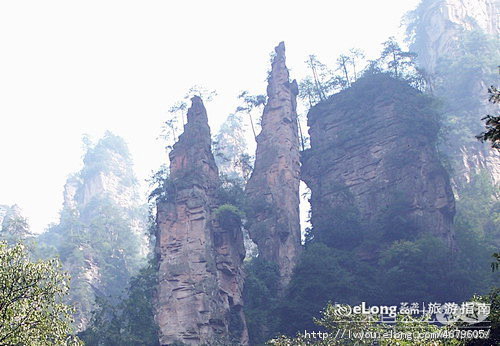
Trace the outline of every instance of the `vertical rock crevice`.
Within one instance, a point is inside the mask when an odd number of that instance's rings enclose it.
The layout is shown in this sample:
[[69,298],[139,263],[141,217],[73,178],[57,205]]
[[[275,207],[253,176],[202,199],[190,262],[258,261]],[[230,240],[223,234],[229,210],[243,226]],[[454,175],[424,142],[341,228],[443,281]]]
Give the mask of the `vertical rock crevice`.
[[261,133],[257,137],[257,143],[255,167],[246,187],[250,225],[250,236],[257,245],[259,250],[259,256],[268,261],[277,263],[283,287],[289,282],[297,257],[301,250],[301,240],[299,210],[300,160],[296,104],[298,89],[296,81],[289,82],[289,72],[286,66],[284,42],[281,42],[276,48],[271,70],[268,80],[267,94],[268,100],[263,112]]
[[216,197],[217,189],[220,183],[216,164],[211,149],[211,139],[206,110],[201,99],[195,95],[187,115],[187,123],[182,134],[170,153],[170,174],[165,197],[157,202],[157,235],[156,251],[159,262],[158,266],[159,284],[156,302],[156,317],[160,330],[160,344],[167,345],[177,342],[188,344],[248,344],[248,339],[243,310],[242,292],[243,278],[241,267],[244,256],[243,238],[240,227],[221,227],[214,215],[219,203]]

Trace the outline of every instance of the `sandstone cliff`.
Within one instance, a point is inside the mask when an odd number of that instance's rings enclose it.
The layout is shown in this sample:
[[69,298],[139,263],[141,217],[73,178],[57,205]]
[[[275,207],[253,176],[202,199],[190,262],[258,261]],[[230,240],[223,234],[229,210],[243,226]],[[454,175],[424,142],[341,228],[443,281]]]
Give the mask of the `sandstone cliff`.
[[241,228],[237,225],[220,225],[216,217],[218,205],[216,190],[219,185],[218,171],[211,149],[211,138],[207,114],[201,99],[195,95],[187,115],[187,123],[182,134],[170,153],[170,174],[164,197],[157,202],[157,236],[156,251],[159,262],[158,274],[159,278],[156,319],[160,329],[160,344],[166,345],[178,342],[196,345],[204,344],[215,345],[248,344],[248,339],[243,311],[242,291],[243,279],[241,268],[242,261],[245,256]]
[[288,283],[301,248],[299,209],[300,160],[296,109],[297,83],[289,81],[289,73],[285,63],[285,47],[282,41],[275,49],[276,54],[272,63],[272,68],[268,81],[267,93],[268,99],[263,112],[261,124],[262,128],[261,132],[257,137],[257,145],[254,169],[246,188],[249,204],[250,235],[253,241],[257,244],[260,257],[278,265],[283,287]]
[[[493,183],[500,183],[500,154],[487,145],[475,141],[474,136],[484,129],[481,118],[492,111],[491,105],[487,102],[487,87],[497,81],[497,58],[488,56],[485,48],[487,44],[478,42],[479,36],[472,37],[472,33],[481,33],[496,41],[496,54],[498,58],[498,41],[500,30],[498,12],[500,8],[498,0],[427,0],[422,2],[414,13],[414,21],[412,25],[414,33],[414,42],[411,49],[418,53],[419,66],[425,70],[432,92],[444,101],[445,120],[449,129],[441,150],[449,157],[452,165],[452,183],[459,196],[461,188],[470,182],[474,175],[486,171]],[[467,60],[466,56],[476,56],[476,61]],[[470,48],[474,43],[478,46]]]
[[312,223],[316,236],[331,246],[345,248],[361,246],[360,255],[366,259],[374,259],[384,243],[401,239],[411,239],[421,233],[428,232],[445,240],[450,246],[454,246],[452,226],[455,204],[447,173],[441,165],[435,147],[437,132],[435,113],[429,107],[430,101],[423,95],[403,82],[384,75],[376,75],[361,79],[350,88],[335,95],[313,107],[308,113],[308,123],[310,127],[311,147],[303,155],[302,177],[311,190]]

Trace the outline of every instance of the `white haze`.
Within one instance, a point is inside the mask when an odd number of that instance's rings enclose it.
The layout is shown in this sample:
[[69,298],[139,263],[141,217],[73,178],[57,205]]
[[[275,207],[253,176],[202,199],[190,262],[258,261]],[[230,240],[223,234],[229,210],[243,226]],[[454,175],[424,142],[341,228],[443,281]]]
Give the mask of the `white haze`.
[[269,54],[279,41],[286,41],[287,61],[293,78],[302,78],[307,72],[303,61],[313,52],[324,62],[332,64],[336,56],[352,47],[363,48],[369,57],[375,57],[380,50],[380,43],[390,36],[401,32],[400,21],[403,14],[417,5],[418,0],[296,1],[41,1],[0,1],[0,204],[19,204],[35,232],[40,232],[51,222],[56,222],[62,203],[62,188],[68,175],[81,167],[82,135],[87,133],[97,139],[107,129],[125,138],[133,155],[136,173],[142,181],[166,159],[162,142],[156,139],[171,104],[182,97],[190,86],[197,84],[217,90],[218,95],[207,107],[213,134],[228,114],[234,110],[238,93],[245,89],[255,93],[265,93],[266,72],[269,67]]

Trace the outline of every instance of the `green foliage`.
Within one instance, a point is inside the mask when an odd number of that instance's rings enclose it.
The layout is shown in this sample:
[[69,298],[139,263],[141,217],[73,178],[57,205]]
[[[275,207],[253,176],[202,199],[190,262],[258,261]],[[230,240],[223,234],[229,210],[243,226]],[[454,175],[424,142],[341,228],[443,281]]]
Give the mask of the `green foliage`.
[[364,64],[364,54],[360,49],[352,48],[346,53],[341,54],[336,60],[335,67],[332,69],[322,62],[314,55],[310,55],[305,62],[312,73],[299,82],[299,93],[298,97],[310,107],[321,101],[325,100],[334,93],[349,87],[356,81]]
[[[392,188],[379,191],[376,202],[387,204],[387,208],[373,218],[370,224],[360,223],[354,200],[345,192],[342,185],[326,184],[321,185],[322,203],[313,205],[312,220],[314,227],[308,234],[305,251],[302,255],[282,304],[280,312],[280,332],[290,334],[312,327],[312,319],[329,300],[352,304],[364,301],[376,304],[398,304],[403,301],[463,301],[475,293],[481,293],[498,284],[498,279],[490,272],[491,254],[497,250],[500,227],[500,205],[491,197],[499,192],[490,184],[487,176],[473,176],[469,185],[463,188],[457,207],[455,231],[457,249],[451,249],[444,240],[424,234],[425,230],[421,232],[412,213],[412,197],[406,195],[407,187],[395,184]],[[387,73],[380,73],[380,69],[372,74],[367,73],[351,86],[351,90],[338,93],[316,107],[322,110],[334,103],[337,111],[346,114],[352,123],[365,124],[368,131],[374,126],[380,126],[369,117],[373,104],[396,103],[395,110],[406,123],[397,135],[414,137],[418,142],[437,144],[441,120],[436,101],[411,87],[407,81],[394,79]],[[411,164],[411,160],[419,154],[417,145],[415,150],[407,149],[383,162],[388,165],[388,172],[396,177],[401,166]],[[336,151],[360,141],[364,131],[355,130],[350,133],[340,135],[333,140],[328,150]],[[321,176],[325,169],[320,161],[313,169],[316,176]],[[321,121],[318,116],[323,112],[311,112],[309,122]],[[316,281],[311,272],[320,273],[326,279]],[[334,287],[330,282],[337,282],[341,287]],[[342,287],[348,287],[349,291],[342,293]],[[321,248],[311,251],[312,246]]]
[[216,219],[223,230],[224,229],[229,230],[240,229],[242,225],[242,218],[244,217],[244,213],[235,206],[230,204],[223,204],[215,210],[214,214]]
[[381,210],[379,217],[370,234],[371,239],[376,239],[377,242],[381,242],[390,243],[399,240],[413,240],[417,237],[418,229],[417,224],[409,217],[412,209],[411,198],[404,193],[406,187],[398,186],[394,186],[386,192],[387,207]]
[[237,306],[232,306],[229,312],[228,326],[229,334],[229,339],[232,344],[238,344],[242,337],[245,325],[245,321],[242,319],[244,318],[241,313],[241,306],[235,307]]
[[69,286],[69,276],[62,272],[60,262],[56,259],[34,261],[30,260],[24,246],[20,243],[10,247],[4,242],[0,242],[0,345],[79,345],[80,341],[71,335],[73,331],[71,325],[73,308],[60,301],[68,294]]
[[425,86],[425,82],[420,72],[416,67],[416,59],[417,55],[416,53],[402,50],[399,44],[394,37],[391,37],[383,43],[383,49],[380,58],[378,58],[376,62],[381,71],[385,71],[395,78],[403,79],[404,80],[414,87],[420,90],[424,90]]
[[278,307],[279,331],[288,335],[293,335],[299,330],[314,328],[313,317],[318,317],[321,309],[330,301],[357,303],[361,297],[371,299],[377,295],[372,288],[377,284],[366,265],[354,257],[348,252],[330,248],[320,243],[314,243],[307,246],[294,270],[292,278],[283,298],[280,302]]
[[148,197],[148,202],[165,201],[174,201],[176,192],[176,187],[172,180],[169,176],[169,169],[166,165],[162,165],[152,176],[149,180],[149,186],[152,190]]
[[473,143],[477,133],[481,132],[483,126],[477,113],[483,106],[483,98],[478,92],[477,81],[492,81],[497,79],[496,62],[500,61],[500,55],[498,38],[491,37],[479,31],[464,31],[457,40],[457,45],[452,55],[441,57],[437,64],[433,83],[435,96],[442,98],[446,110],[444,122],[447,126],[442,135],[453,143],[459,143],[468,144]]
[[[475,325],[478,327],[490,328],[490,335],[488,341],[491,345],[500,345],[500,288],[497,287],[493,289],[487,294],[480,296],[475,296],[470,300],[482,303],[490,304],[490,313],[487,319],[490,322],[482,322]],[[479,346],[483,345],[482,340],[471,340],[466,344],[469,346]]]
[[242,91],[238,97],[241,103],[241,105],[237,107],[235,113],[243,112],[247,114],[249,118],[249,120],[255,140],[256,140],[258,128],[257,129],[255,125],[253,119],[253,113],[257,112],[262,110],[267,101],[266,95],[253,95],[246,91]]
[[[367,135],[364,131],[370,131],[371,127],[381,125],[366,115],[374,111],[373,107],[378,104],[391,103],[395,104],[395,110],[405,127],[399,129],[398,135],[405,136],[410,133],[424,136],[426,141],[437,142],[437,135],[441,125],[439,104],[436,99],[422,93],[414,88],[405,80],[396,79],[388,73],[365,74],[355,82],[350,89],[336,94],[323,104],[318,105],[319,109],[334,104],[335,109],[349,115],[352,121],[357,121],[361,124],[351,133],[344,133],[344,137],[340,137],[339,141],[344,142],[350,141],[355,142]],[[309,118],[310,123],[315,121],[315,115],[321,112],[311,112]]]
[[[459,301],[465,298],[457,289],[467,287],[470,282],[468,276],[462,277],[457,265],[454,263],[451,251],[441,240],[429,235],[425,235],[414,241],[398,241],[382,252],[379,261],[379,269],[383,284],[383,289],[386,293],[383,298],[384,303],[398,304],[403,301]],[[468,292],[469,296],[474,292]]]
[[[45,258],[52,255],[58,255],[72,277],[69,299],[76,307],[75,319],[79,322],[86,319],[94,308],[95,296],[100,294],[116,298],[120,295],[123,288],[131,276],[136,273],[142,263],[140,235],[136,232],[128,211],[109,198],[105,197],[100,198],[96,197],[77,213],[62,211],[60,223],[52,226],[43,234],[39,238],[40,248],[37,252],[39,257]],[[89,275],[91,281],[98,276],[99,282],[98,288],[86,279]]]
[[326,100],[331,96],[338,92],[349,88],[362,76],[370,76],[382,74],[386,74],[403,81],[415,88],[422,91],[426,88],[426,83],[422,72],[416,65],[416,60],[417,54],[413,52],[404,51],[394,37],[390,37],[384,44],[379,58],[366,62],[364,54],[361,50],[353,48],[346,53],[341,54],[336,60],[334,70],[324,64],[314,55],[310,55],[306,63],[312,74],[305,77],[299,84],[299,99],[306,103],[306,108],[310,108],[322,101]]
[[160,136],[166,143],[165,149],[171,150],[178,139],[183,130],[183,128],[187,121],[184,116],[188,109],[188,101],[196,96],[201,98],[206,102],[210,102],[218,93],[214,90],[210,90],[200,85],[192,85],[186,93],[183,98],[179,100],[169,107],[168,110],[169,115],[167,120],[164,123],[162,127]]
[[86,345],[95,346],[101,345],[112,346],[154,346],[159,345],[158,340],[158,328],[154,319],[153,295],[157,284],[157,277],[156,264],[152,262],[146,267],[142,268],[138,274],[130,279],[129,284],[121,300],[117,303],[113,303],[113,301],[104,297],[98,297],[97,302],[97,309],[93,311],[93,316],[89,327],[79,335]]
[[359,212],[355,206],[351,205],[340,205],[336,207],[333,207],[326,212],[321,217],[313,216],[313,220],[315,220],[312,241],[318,241],[330,247],[334,247],[340,249],[352,249],[361,244],[363,240],[363,228],[359,221]]
[[[461,250],[455,253],[442,240],[427,234],[415,235],[409,240],[390,241],[384,232],[373,241],[379,250],[375,254],[366,241],[354,249],[343,250],[336,247],[328,247],[316,238],[308,243],[297,264],[287,291],[278,306],[279,325],[277,330],[290,336],[301,330],[314,328],[313,318],[317,317],[322,307],[329,301],[352,304],[356,304],[363,301],[375,304],[398,304],[405,301],[423,302],[444,301],[463,301],[477,292],[483,292],[496,282],[489,271],[490,250],[471,233],[464,232],[457,230],[457,245]],[[378,230],[367,230],[368,235]],[[369,260],[363,259],[368,256]]]
[[[91,324],[81,335],[87,344],[94,345],[157,345],[157,339],[150,297],[155,286],[156,272],[151,265],[135,276],[144,260],[142,253],[144,245],[136,228],[142,222],[146,223],[145,207],[137,206],[131,201],[132,207],[123,207],[108,193],[99,193],[83,205],[77,201],[76,209],[67,208],[62,211],[59,224],[51,226],[40,238],[43,253],[57,253],[74,278],[71,283],[70,300],[77,306],[76,318],[79,323],[86,322],[92,315]],[[88,149],[84,168],[77,177],[83,179],[83,184],[95,174],[113,173],[119,177],[123,186],[133,188],[134,179],[126,179],[133,177],[130,159],[124,143],[117,136],[108,135],[95,146]],[[152,179],[157,183],[168,184],[166,171],[162,170]],[[123,292],[125,285],[129,285],[125,298]],[[115,193],[120,193],[120,186]],[[164,185],[160,188],[167,190]]]
[[218,187],[216,191],[216,197],[217,201],[221,204],[230,204],[236,207],[241,211],[245,209],[245,200],[246,198],[244,190],[244,186],[243,182],[239,179],[232,178],[222,175],[221,178],[221,183]]
[[[494,116],[488,115],[481,120],[485,120],[486,131],[475,137],[482,141],[490,141],[493,148],[500,150],[500,116]],[[496,87],[492,86],[488,90],[490,96],[489,101],[493,103],[500,103],[500,91]]]
[[[317,325],[303,331],[299,332],[295,338],[290,338],[285,336],[281,336],[268,342],[268,345],[284,346],[293,345],[316,345],[320,346],[341,345],[450,345],[458,345],[463,344],[458,340],[450,338],[440,340],[430,337],[417,340],[408,340],[396,338],[396,333],[409,334],[407,333],[425,332],[434,333],[439,331],[452,330],[450,326],[440,327],[430,324],[427,316],[418,317],[410,320],[407,315],[399,314],[396,317],[396,323],[391,324],[378,322],[382,319],[382,315],[372,315],[368,319],[366,315],[358,314],[353,314],[347,315],[337,312],[341,309],[340,311],[352,310],[353,308],[345,304],[341,305],[334,305],[329,303],[321,313],[321,318],[315,319],[315,324]],[[378,338],[361,338],[360,333],[367,333],[373,335],[383,335],[392,331],[392,337]],[[321,332],[320,337],[316,332]],[[311,334],[314,331],[316,335]]]
[[279,271],[277,265],[266,261],[258,257],[256,257],[245,263],[244,269],[246,276],[243,294],[245,301],[245,305],[244,309],[249,335],[250,341],[252,345],[261,345],[272,336],[276,329],[276,309],[278,301],[279,277]]

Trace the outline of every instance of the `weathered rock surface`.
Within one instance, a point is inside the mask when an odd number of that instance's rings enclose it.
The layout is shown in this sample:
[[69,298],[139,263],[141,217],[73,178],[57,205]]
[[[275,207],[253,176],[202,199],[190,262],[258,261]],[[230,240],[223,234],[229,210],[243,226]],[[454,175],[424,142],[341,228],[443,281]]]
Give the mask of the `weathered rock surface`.
[[[355,217],[369,236],[379,227],[394,227],[394,221],[401,219],[408,220],[403,228],[396,230],[395,239],[408,239],[404,232],[422,233],[427,232],[444,239],[450,246],[454,246],[452,226],[455,205],[448,175],[440,163],[435,147],[437,135],[434,114],[427,112],[428,100],[419,92],[402,82],[384,75],[362,78],[350,88],[313,107],[308,113],[308,123],[310,127],[311,147],[303,155],[302,177],[311,190],[312,224],[316,232],[328,231],[332,225],[323,223],[338,211],[356,207]],[[384,235],[362,251],[365,259],[375,258],[388,235]],[[358,237],[362,237],[363,232],[360,228]],[[395,213],[395,218],[390,217]]]
[[241,227],[221,227],[216,220],[215,211],[218,206],[216,190],[219,184],[218,170],[211,149],[211,138],[206,111],[201,99],[195,95],[187,115],[187,123],[182,134],[170,153],[170,183],[165,198],[157,203],[157,238],[156,251],[159,261],[159,284],[156,302],[157,307],[156,317],[160,330],[160,344],[167,345],[177,342],[196,345],[204,344],[211,345],[248,344],[248,338],[243,311],[242,290],[243,286],[242,261],[245,255]]
[[[440,92],[436,86],[443,77],[440,73],[439,64],[442,59],[452,59],[457,58],[462,54],[459,49],[459,43],[463,38],[464,33],[475,31],[483,32],[493,38],[498,38],[500,33],[500,4],[498,0],[440,0],[436,1],[425,1],[418,8],[418,25],[416,29],[416,39],[411,49],[418,53],[419,66],[424,69],[429,78],[431,89],[435,91],[436,95],[445,101],[444,112],[452,114],[458,112],[454,104],[460,104],[460,100],[450,99],[450,94],[454,93],[453,88],[466,89],[468,93],[477,104],[470,106],[469,113],[472,118],[469,122],[476,122],[477,126],[470,135],[471,141],[457,145],[456,136],[447,139],[441,150],[451,159],[453,168],[452,183],[459,196],[461,188],[469,183],[474,175],[483,172],[489,173],[492,183],[500,184],[500,153],[492,149],[486,144],[475,142],[473,136],[483,130],[483,125],[480,120],[484,115],[491,113],[492,107],[487,101],[487,87],[492,84],[494,80],[481,80],[479,69],[467,83],[460,83],[455,86],[447,87]],[[460,105],[462,111],[465,105]],[[445,80],[451,77],[445,76]]]
[[83,169],[67,178],[63,193],[64,201],[58,224],[52,226],[39,237],[38,241],[43,250],[41,256],[59,256],[63,263],[64,270],[70,273],[72,278],[69,300],[77,309],[74,317],[76,326],[79,331],[84,330],[90,322],[95,305],[95,299],[98,294],[115,299],[119,297],[129,278],[137,272],[148,251],[148,239],[146,235],[147,214],[138,197],[138,187],[134,175],[132,161],[125,142],[121,138],[108,133],[94,145],[89,145],[84,157]]
[[283,287],[289,282],[297,257],[301,250],[301,240],[299,210],[300,158],[296,108],[297,84],[289,81],[289,73],[285,63],[285,47],[283,41],[275,48],[276,54],[272,63],[272,70],[268,80],[267,94],[268,100],[263,112],[261,133],[257,137],[257,144],[255,166],[246,188],[246,192],[249,202],[249,213],[248,217],[252,222],[250,229],[250,235],[252,239],[258,246],[259,256],[278,265]]
[[436,69],[439,59],[445,55],[452,53],[456,46],[457,41],[464,30],[467,31],[480,30],[490,35],[497,36],[500,32],[500,26],[498,14],[499,4],[498,0],[441,0],[437,1],[426,1],[421,5],[420,16],[419,35],[417,44],[413,47],[419,54],[418,58],[420,65],[426,69],[428,73],[432,74],[436,73]]

